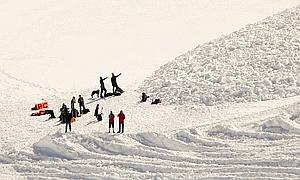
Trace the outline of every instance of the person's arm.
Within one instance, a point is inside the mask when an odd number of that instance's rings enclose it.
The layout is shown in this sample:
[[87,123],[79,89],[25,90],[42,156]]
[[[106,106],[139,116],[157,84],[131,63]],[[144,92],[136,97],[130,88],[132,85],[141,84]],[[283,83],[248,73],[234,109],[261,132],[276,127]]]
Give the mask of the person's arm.
[[121,73],[116,76],[117,77],[121,75],[121,74]]
[[109,77],[105,77],[103,80],[103,81],[108,78]]

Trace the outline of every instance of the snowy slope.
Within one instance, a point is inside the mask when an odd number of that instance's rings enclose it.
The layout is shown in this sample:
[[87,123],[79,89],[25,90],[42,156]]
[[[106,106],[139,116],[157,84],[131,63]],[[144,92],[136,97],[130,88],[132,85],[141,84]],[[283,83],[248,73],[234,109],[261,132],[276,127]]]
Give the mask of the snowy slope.
[[178,57],[174,60],[164,65],[145,81],[141,89],[147,92],[153,96],[163,98],[165,103],[172,104],[187,104],[185,103],[211,105],[228,102],[245,102],[274,99],[294,96],[300,94],[300,77],[299,73],[300,67],[300,6],[298,6],[267,18],[257,23],[250,24],[240,30],[214,40],[205,44],[201,45],[190,51]]
[[[90,98],[91,88],[83,91],[63,91],[46,86],[47,76],[34,77],[22,76],[22,72],[30,72],[39,69],[53,74],[52,81],[63,83],[66,79],[57,78],[56,71],[63,71],[65,66],[49,55],[39,58],[28,55],[27,59],[21,62],[22,54],[4,53],[0,70],[0,131],[0,179],[134,179],[300,179],[300,96],[296,96],[265,101],[233,103],[222,103],[212,106],[207,106],[201,102],[197,96],[190,95],[190,99],[185,99],[186,90],[179,97],[179,102],[185,105],[179,105],[174,100],[177,96],[172,97],[168,94],[152,94],[152,97],[162,97],[164,102],[170,101],[171,105],[166,104],[152,105],[148,103],[139,103],[141,91],[136,91],[135,85],[121,86],[126,91],[122,96],[104,99]],[[55,114],[59,115],[58,110],[63,102],[70,106],[71,97],[82,94],[91,113],[78,118],[76,122],[72,124],[72,132],[64,133],[65,126],[59,123],[57,119],[47,120],[48,116],[36,117],[30,116],[32,106],[43,99],[47,99]],[[116,114],[122,109],[126,115],[124,134],[108,134],[108,114],[111,109]],[[98,123],[93,115],[96,104],[100,104],[103,109],[103,121]],[[175,72],[172,76],[166,76],[167,68],[156,72],[160,79],[165,80],[177,77]],[[156,79],[148,79],[147,83],[152,84],[154,88],[159,88],[160,80]],[[172,93],[179,84],[175,78],[171,87],[165,88]],[[177,61],[172,64],[181,68],[182,61]],[[180,77],[187,80],[190,76],[183,73]],[[199,88],[210,88],[214,90],[208,83]],[[285,72],[278,68],[278,73],[285,76]],[[243,74],[245,80],[240,82],[245,82],[248,78],[247,74]],[[210,71],[208,75],[213,76],[216,71]],[[283,92],[289,92],[283,85]],[[230,96],[224,93],[224,99]],[[191,90],[197,86],[190,86]],[[284,12],[287,13],[299,8]],[[206,43],[203,47],[210,46]],[[79,4],[73,4],[78,8]],[[257,78],[253,73],[253,79]],[[232,101],[236,102],[234,96]]]
[[[73,123],[73,132],[64,134],[64,125],[60,125],[57,119],[46,121],[47,117],[29,117],[32,100],[42,96],[49,99],[50,106],[57,110],[62,102],[68,102],[72,93],[60,93],[52,89],[41,90],[37,85],[29,84],[8,74],[1,73],[1,83],[3,97],[6,107],[1,106],[1,127],[4,131],[1,136],[0,171],[0,179],[118,179],[153,179],[157,178],[180,179],[217,178],[259,178],[282,179],[300,179],[300,143],[299,96],[278,100],[259,102],[211,106],[213,107],[171,106],[161,105],[153,106],[148,103],[142,104],[138,102],[138,94],[129,87],[123,96],[103,100],[89,98],[89,91],[83,94],[88,108],[93,111],[97,103],[104,107],[104,122],[96,122],[92,112],[79,118],[77,122]],[[126,115],[125,134],[108,134],[108,125],[107,118],[109,109],[116,113],[123,108]],[[18,107],[18,111],[14,110],[18,99],[22,99],[22,103]]]

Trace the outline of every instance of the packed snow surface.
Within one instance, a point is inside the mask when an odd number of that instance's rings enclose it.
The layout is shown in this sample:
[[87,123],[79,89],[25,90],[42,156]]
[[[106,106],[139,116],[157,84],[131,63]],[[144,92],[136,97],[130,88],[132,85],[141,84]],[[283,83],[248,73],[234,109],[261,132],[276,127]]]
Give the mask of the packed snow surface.
[[170,104],[202,104],[211,105],[229,102],[250,102],[254,101],[275,99],[295,96],[300,94],[300,76],[299,72],[300,68],[300,6],[269,17],[257,23],[251,24],[235,32],[199,46],[192,50],[178,57],[174,60],[164,65],[145,81],[141,89],[147,92],[153,96],[163,98],[165,103]]

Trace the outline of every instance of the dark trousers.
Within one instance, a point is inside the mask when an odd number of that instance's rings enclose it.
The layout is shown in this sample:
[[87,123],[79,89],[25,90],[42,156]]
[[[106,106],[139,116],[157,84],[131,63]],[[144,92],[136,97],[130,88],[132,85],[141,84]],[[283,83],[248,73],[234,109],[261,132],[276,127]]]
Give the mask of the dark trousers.
[[117,89],[119,88],[118,85],[114,85],[113,88],[113,94],[115,94]]
[[80,104],[79,106],[80,112],[81,115],[83,112],[84,109],[85,111],[85,107],[84,104]]
[[[106,96],[107,91],[105,87],[101,87],[100,97],[102,98]],[[104,91],[104,95],[103,93]]]
[[77,117],[76,114],[75,108],[72,108],[71,111],[71,116],[73,117]]
[[66,122],[65,134],[66,132],[67,134],[67,129],[69,125],[69,130],[71,133],[71,122]]
[[112,128],[113,129],[113,133],[114,133],[114,122],[109,122],[109,134],[110,132],[110,128]]
[[122,123],[119,122],[119,130],[118,133],[123,133],[124,131],[124,122],[120,122]]
[[66,123],[66,119],[65,115],[61,114],[61,121],[62,123]]

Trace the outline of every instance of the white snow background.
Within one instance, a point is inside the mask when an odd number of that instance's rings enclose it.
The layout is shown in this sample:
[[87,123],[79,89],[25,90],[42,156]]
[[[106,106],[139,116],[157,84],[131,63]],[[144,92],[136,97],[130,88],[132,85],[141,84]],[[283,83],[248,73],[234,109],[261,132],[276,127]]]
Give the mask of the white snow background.
[[[0,179],[206,179],[300,179],[300,116],[299,75],[300,19],[300,1],[267,0],[263,1],[245,1],[241,0],[219,1],[136,1],[30,0],[26,1],[2,0],[0,4],[0,131]],[[72,95],[77,96],[82,93],[90,113],[79,118],[72,125],[72,133],[64,133],[64,125],[59,124],[58,119],[47,120],[47,116],[30,117],[31,107],[42,99],[47,99],[55,114],[59,116],[59,108],[64,101],[69,106]],[[110,72],[123,73],[118,79],[120,86],[126,91],[122,96],[104,99],[90,99],[90,92],[98,88],[99,76],[110,76]],[[122,109],[126,116],[124,134],[108,134],[108,114],[111,109],[116,114]],[[152,98],[160,97],[164,103],[157,105],[138,102],[142,91],[149,92]],[[97,122],[93,114],[97,102],[104,109],[103,122]],[[108,89],[110,92],[109,80],[105,80]]]

